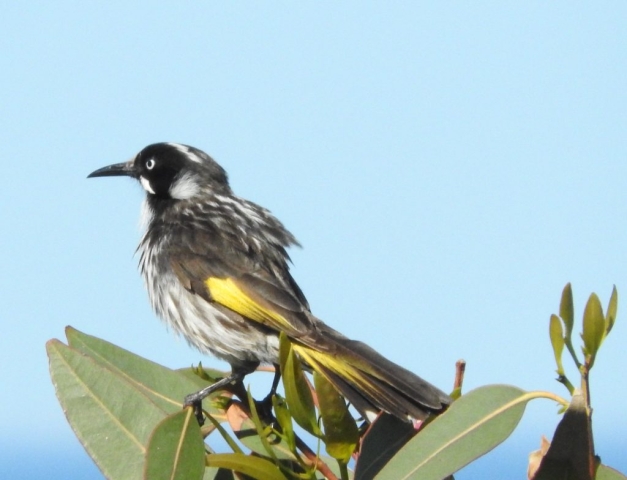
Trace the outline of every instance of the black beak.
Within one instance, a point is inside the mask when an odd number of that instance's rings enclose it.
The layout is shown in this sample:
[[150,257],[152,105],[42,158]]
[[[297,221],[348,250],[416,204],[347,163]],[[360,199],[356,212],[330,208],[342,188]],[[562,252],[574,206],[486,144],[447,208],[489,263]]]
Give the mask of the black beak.
[[114,176],[125,176],[136,177],[136,173],[134,165],[134,159],[127,162],[110,165],[99,169],[89,174],[87,178],[97,177]]

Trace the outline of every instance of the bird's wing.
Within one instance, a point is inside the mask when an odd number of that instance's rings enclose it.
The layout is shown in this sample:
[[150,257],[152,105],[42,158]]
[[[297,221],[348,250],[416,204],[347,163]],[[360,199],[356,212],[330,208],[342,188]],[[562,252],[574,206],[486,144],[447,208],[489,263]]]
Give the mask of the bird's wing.
[[233,243],[219,245],[215,239],[201,251],[183,248],[170,252],[171,267],[186,289],[243,317],[277,332],[284,332],[294,341],[292,345],[305,363],[325,376],[363,414],[383,410],[403,419],[423,419],[431,412],[438,412],[451,402],[448,396],[419,377],[386,359],[363,343],[352,341],[324,324],[311,314],[302,293],[291,277],[286,265],[280,257],[248,255],[245,249],[235,248]]
[[309,334],[314,327],[306,300],[284,265],[276,264],[268,266],[256,263],[231,250],[231,254],[226,258],[222,249],[222,256],[215,255],[209,247],[203,254],[186,251],[173,252],[170,256],[172,269],[185,288],[208,301],[217,303],[248,319],[259,323],[278,332],[284,332],[293,339]]

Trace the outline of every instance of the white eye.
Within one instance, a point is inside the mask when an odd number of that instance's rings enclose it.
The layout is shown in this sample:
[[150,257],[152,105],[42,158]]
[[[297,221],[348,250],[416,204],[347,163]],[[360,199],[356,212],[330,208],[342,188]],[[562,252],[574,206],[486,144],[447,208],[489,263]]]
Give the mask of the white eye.
[[154,159],[152,158],[147,161],[146,161],[145,165],[148,170],[152,170],[154,167],[156,163]]

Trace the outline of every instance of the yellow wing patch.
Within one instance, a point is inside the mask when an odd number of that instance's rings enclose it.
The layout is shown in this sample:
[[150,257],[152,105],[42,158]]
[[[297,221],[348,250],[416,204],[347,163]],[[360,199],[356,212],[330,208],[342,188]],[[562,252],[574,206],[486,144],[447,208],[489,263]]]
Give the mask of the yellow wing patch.
[[369,381],[366,375],[357,368],[339,357],[323,353],[299,344],[293,343],[292,346],[295,352],[297,352],[301,358],[315,370],[322,374],[321,366],[325,367],[344,379],[356,385],[365,390],[373,388],[372,382]]
[[243,292],[231,278],[223,278],[209,277],[205,283],[213,300],[247,318],[272,327],[277,328],[282,327],[291,330],[291,325],[283,316],[261,305]]

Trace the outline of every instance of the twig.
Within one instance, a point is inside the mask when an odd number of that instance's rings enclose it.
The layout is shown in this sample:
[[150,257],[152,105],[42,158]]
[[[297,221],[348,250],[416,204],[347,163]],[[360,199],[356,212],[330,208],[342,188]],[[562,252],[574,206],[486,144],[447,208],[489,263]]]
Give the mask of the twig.
[[573,346],[571,338],[565,338],[565,345],[573,360],[577,368],[581,368],[582,365],[578,358]]
[[571,395],[573,395],[575,388],[566,376],[567,375],[559,375],[557,379],[557,381],[565,386]]
[[456,372],[454,382],[454,390],[460,389],[458,390],[461,391],[463,383],[466,365],[465,360],[461,359],[456,362],[455,368],[456,366]]
[[329,480],[339,480],[337,476],[333,473],[327,464],[317,456],[301,438],[296,434],[294,434],[297,448],[302,452],[305,457],[315,466],[317,470],[325,476]]

